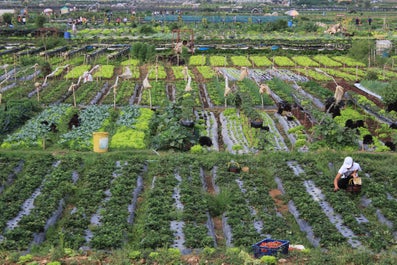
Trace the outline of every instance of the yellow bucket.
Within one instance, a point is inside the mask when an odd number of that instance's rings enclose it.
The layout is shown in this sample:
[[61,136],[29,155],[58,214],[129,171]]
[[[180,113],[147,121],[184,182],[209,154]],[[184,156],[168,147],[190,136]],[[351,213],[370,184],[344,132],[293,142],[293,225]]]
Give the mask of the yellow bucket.
[[93,146],[94,152],[101,153],[107,152],[108,150],[109,137],[108,139],[109,133],[107,132],[94,132],[93,135]]

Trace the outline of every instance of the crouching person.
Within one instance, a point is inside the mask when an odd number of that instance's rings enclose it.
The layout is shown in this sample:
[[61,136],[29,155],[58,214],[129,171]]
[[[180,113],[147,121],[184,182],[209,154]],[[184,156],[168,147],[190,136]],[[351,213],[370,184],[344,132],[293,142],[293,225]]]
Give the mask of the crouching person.
[[358,175],[358,171],[361,171],[361,168],[359,164],[353,161],[352,157],[347,156],[344,160],[343,164],[338,171],[334,179],[334,191],[338,191],[339,189],[343,189],[348,191],[357,192],[361,191],[361,179]]

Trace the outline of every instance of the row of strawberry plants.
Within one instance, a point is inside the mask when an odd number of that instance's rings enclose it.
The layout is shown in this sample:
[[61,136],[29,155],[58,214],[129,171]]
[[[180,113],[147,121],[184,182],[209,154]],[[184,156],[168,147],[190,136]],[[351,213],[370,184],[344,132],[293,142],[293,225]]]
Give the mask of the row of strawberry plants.
[[[201,170],[197,162],[193,162],[189,167],[179,167],[179,173],[182,178],[181,187],[181,201],[183,204],[183,208],[182,219],[185,223],[183,230],[185,237],[185,246],[192,249],[201,248],[208,246],[214,246],[214,242],[215,238],[210,237],[209,228],[207,225],[209,215],[208,214],[208,206],[206,196],[202,197],[205,192],[203,182],[204,180],[201,174]],[[190,164],[187,160],[185,164]]]
[[262,237],[266,236],[277,239],[287,239],[292,242],[302,242],[304,237],[303,233],[297,233],[291,234],[292,227],[296,226],[295,222],[286,210],[284,202],[276,204],[275,200],[281,199],[282,194],[278,195],[272,195],[275,196],[274,200],[270,194],[278,191],[274,177],[277,171],[276,165],[270,160],[264,161],[255,159],[255,160],[249,162],[249,172],[242,172],[240,178],[243,184],[244,196],[256,213],[256,220],[262,220],[263,226],[261,232]]
[[30,82],[19,82],[17,83],[12,83],[15,85],[11,85],[11,88],[2,93],[2,100],[19,100],[27,97],[30,92],[35,89],[34,84]]
[[[327,158],[323,159],[316,163],[307,160],[303,157],[299,157],[300,164],[304,166],[304,170],[307,177],[315,182],[317,186],[321,188],[322,193],[326,196],[327,200],[336,212],[343,218],[344,222],[360,239],[364,246],[377,252],[390,248],[389,242],[393,241],[393,229],[382,224],[378,219],[378,214],[376,209],[369,204],[363,205],[363,199],[370,199],[375,198],[379,195],[383,197],[384,192],[378,189],[376,196],[372,191],[378,188],[374,178],[378,176],[373,176],[369,169],[365,171],[372,177],[368,178],[362,177],[365,184],[363,191],[364,195],[358,195],[354,199],[348,194],[341,192],[335,193],[330,186],[331,178],[316,178],[318,172],[322,172],[322,175],[334,175],[336,169],[333,163],[327,162]],[[379,210],[387,213],[388,203],[380,205],[376,204]],[[352,198],[348,211],[346,211],[346,205],[339,203],[342,201],[347,201]],[[362,166],[367,169],[366,164],[373,162],[367,161],[362,161],[358,160]],[[396,218],[391,219],[394,223]]]
[[385,217],[392,222],[392,227],[395,231],[395,226],[397,222],[397,218],[395,214],[397,209],[396,188],[396,181],[394,175],[394,167],[389,165],[393,165],[393,157],[388,157],[385,155],[379,154],[379,157],[375,157],[375,159],[371,157],[364,157],[359,159],[364,161],[360,163],[368,174],[369,178],[363,178],[364,184],[367,189],[364,189],[365,193],[372,202],[375,207],[379,208]]
[[300,218],[307,221],[307,222],[312,228],[315,237],[320,238],[320,246],[325,247],[326,248],[336,244],[346,244],[344,237],[340,234],[334,225],[330,221],[323,211],[318,202],[314,201],[312,197],[306,191],[304,184],[305,174],[296,174],[284,161],[284,164],[278,164],[277,176],[281,179],[283,187],[285,191],[284,197],[288,200],[293,200],[299,213]]
[[129,223],[130,215],[135,213],[133,212],[129,213],[129,206],[132,200],[132,195],[135,189],[139,188],[138,178],[143,171],[144,162],[136,158],[124,162],[120,160],[120,168],[117,168],[113,175],[115,176],[111,183],[109,190],[111,195],[109,199],[104,202],[101,211],[100,224],[95,227],[91,228],[93,232],[93,237],[91,241],[92,247],[96,249],[105,249],[120,248],[124,243],[128,241],[128,233],[130,230],[131,223]]
[[[90,223],[90,218],[97,210],[100,204],[106,196],[105,192],[110,186],[116,167],[115,162],[104,157],[99,157],[93,162],[86,161],[83,172],[78,171],[79,177],[76,184],[78,188],[76,189],[75,194],[71,199],[66,201],[66,207],[67,211],[63,213],[63,218],[57,223],[55,228],[62,233],[62,238],[65,245],[75,249],[85,246],[87,243],[86,232]],[[58,236],[56,233],[49,237],[50,242],[59,242]]]
[[[42,182],[40,186],[40,193],[34,200],[34,208],[26,215],[22,216],[16,228],[12,229],[6,230],[5,236],[6,248],[12,249],[16,248],[21,249],[27,249],[31,243],[40,244],[41,240],[36,239],[41,234],[46,232],[50,226],[54,225],[60,215],[64,206],[64,199],[72,192],[74,188],[72,184],[72,171],[79,168],[81,161],[79,158],[71,156],[60,161],[53,165],[49,173],[42,178]],[[20,238],[22,230],[24,236]]]
[[240,156],[239,161],[241,166],[248,166],[249,171],[243,171],[239,174],[232,173],[227,171],[226,163],[217,170],[216,183],[220,186],[221,192],[226,192],[229,194],[228,203],[225,214],[226,222],[231,228],[231,243],[235,246],[249,246],[258,241],[266,237],[270,237],[276,239],[292,239],[288,233],[290,224],[285,218],[284,213],[279,212],[272,198],[270,197],[269,192],[275,183],[271,180],[274,171],[271,162],[266,163],[266,169],[267,173],[260,169],[264,161],[246,161]]
[[[235,246],[243,246],[252,245],[252,243],[258,241],[260,236],[254,225],[255,218],[251,213],[249,206],[244,198],[244,195],[241,191],[235,178],[236,174],[220,169],[217,173],[217,177],[218,183],[221,189],[228,190],[229,194],[230,194],[228,207],[226,209],[225,214],[226,222],[231,228],[231,244]],[[221,181],[224,181],[223,178],[227,178],[228,182],[226,186],[220,185]]]
[[[326,248],[336,244],[346,244],[347,240],[335,228],[316,201],[306,192],[304,182],[313,181],[335,210],[336,214],[341,215],[345,224],[357,234],[365,246],[377,251],[393,247],[393,226],[383,225],[377,216],[378,210],[390,220],[392,224],[396,222],[395,214],[397,202],[393,197],[396,193],[392,167],[384,165],[391,165],[394,158],[383,155],[359,154],[357,159],[368,174],[361,173],[365,184],[363,190],[364,196],[352,197],[341,192],[334,193],[331,187],[334,173],[328,163],[338,160],[334,153],[328,153],[311,155],[276,153],[264,160],[262,156],[229,156],[217,155],[216,160],[211,157],[199,159],[192,163],[191,157],[172,156],[168,157],[158,156],[151,158],[148,177],[145,176],[145,191],[136,216],[137,220],[132,227],[127,225],[124,217],[128,214],[125,206],[131,198],[131,192],[136,186],[137,174],[142,170],[143,160],[128,159],[116,163],[118,155],[95,156],[95,161],[86,160],[84,165],[74,156],[68,157],[62,156],[60,165],[48,171],[54,159],[46,162],[45,169],[36,180],[36,187],[43,183],[42,194],[36,198],[37,205],[30,215],[23,218],[21,224],[26,233],[18,229],[9,234],[3,245],[10,249],[18,247],[25,248],[31,241],[33,234],[43,232],[48,217],[58,205],[59,199],[65,197],[65,210],[61,220],[56,223],[55,228],[59,232],[48,231],[46,237],[49,243],[54,245],[61,243],[76,249],[86,244],[86,232],[88,227],[93,230],[95,239],[89,244],[99,248],[108,248],[111,242],[116,246],[132,239],[137,249],[169,246],[175,238],[169,228],[171,220],[186,220],[186,242],[190,247],[208,245],[214,241],[207,235],[205,225],[197,227],[195,222],[204,221],[208,197],[202,197],[203,187],[201,167],[202,162],[206,169],[216,165],[217,171],[212,176],[228,197],[226,208],[216,207],[212,209],[225,213],[226,221],[232,228],[231,244],[248,247],[265,236],[302,243],[307,246],[303,234],[297,231],[296,224],[287,212],[275,210],[281,206],[273,202],[268,192],[277,187],[273,177],[280,177],[285,189],[285,194],[277,198],[285,202],[290,199],[296,204],[302,218],[311,225],[316,236],[320,237],[321,247]],[[185,207],[182,213],[174,208],[172,194],[177,184],[175,177],[176,168],[181,176],[182,199]],[[249,170],[236,174],[227,172],[227,158],[236,159],[243,166],[248,166]],[[304,166],[304,172],[298,174],[287,167],[285,161],[290,156]],[[113,230],[90,224],[90,219],[99,209],[101,214],[101,223],[112,223]],[[27,177],[19,178],[5,192],[10,196],[19,192],[12,187],[21,181],[20,185],[30,179],[29,174],[22,173]],[[42,160],[22,153],[26,160],[25,169],[29,166],[31,157],[37,163],[44,164]],[[15,216],[24,200],[16,201],[15,213],[5,219],[6,221]],[[71,185],[72,171],[79,170],[78,181]],[[150,211],[146,204],[149,194],[153,197]],[[357,221],[360,216],[366,217],[368,222]],[[15,203],[8,200],[4,207],[10,207]],[[261,230],[254,224],[259,221],[263,223]],[[369,198],[372,202],[363,206],[363,202]],[[121,203],[122,207],[113,206],[116,201]],[[145,247],[139,242],[145,236]],[[35,188],[29,191],[22,189],[29,196]],[[351,211],[344,210],[347,203]],[[61,196],[68,190],[69,196]],[[4,208],[1,213],[7,213],[8,209]],[[0,173],[4,174],[5,168],[1,168]],[[121,217],[113,219],[110,215]],[[106,195],[109,189],[111,196]],[[44,182],[42,176],[46,176]]]
[[143,209],[139,210],[142,214],[137,222],[139,229],[135,234],[140,240],[140,247],[145,248],[154,249],[164,247],[171,245],[174,239],[173,234],[170,228],[170,222],[175,219],[176,214],[172,199],[173,190],[177,183],[174,173],[174,169],[170,166],[169,162],[161,160],[156,160],[148,164],[148,177],[146,181],[147,189],[144,195],[144,201],[141,206]]
[[[50,171],[51,165],[53,163],[52,156],[44,155],[39,157],[30,157],[23,166],[23,170],[17,174],[17,177],[11,186],[6,188],[0,195],[0,208],[2,213],[0,219],[0,231],[6,231],[7,222],[18,215],[21,206],[41,184],[44,176]],[[18,239],[14,237],[10,241],[10,247],[12,248],[16,247]],[[17,228],[18,229],[13,232],[14,236],[17,230],[21,236],[25,234],[31,234],[22,230]],[[4,240],[0,240],[2,245],[7,244],[8,241]],[[30,243],[30,240],[23,239],[25,243]],[[3,236],[7,237],[7,231]]]
[[2,169],[0,172],[0,194],[2,193],[4,189],[8,187],[15,179],[17,174],[21,171],[23,163],[19,158],[7,157],[0,157],[0,166]]

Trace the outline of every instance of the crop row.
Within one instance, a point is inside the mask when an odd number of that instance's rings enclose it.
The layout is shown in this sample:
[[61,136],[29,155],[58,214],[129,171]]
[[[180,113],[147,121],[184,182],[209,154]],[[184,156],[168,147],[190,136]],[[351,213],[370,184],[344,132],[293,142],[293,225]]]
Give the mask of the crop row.
[[[13,181],[5,182],[0,193],[1,221],[0,245],[5,249],[26,249],[33,244],[58,243],[60,233],[64,244],[76,250],[81,247],[100,249],[119,248],[128,241],[136,249],[154,249],[173,245],[181,250],[220,246],[220,245],[248,247],[265,237],[287,239],[294,243],[302,243],[308,247],[321,245],[324,249],[336,244],[358,244],[366,249],[378,252],[390,248],[395,238],[395,225],[396,192],[393,178],[384,179],[394,170],[385,168],[381,173],[372,165],[374,157],[366,155],[357,156],[357,160],[363,166],[368,177],[362,176],[365,183],[362,194],[354,198],[342,192],[336,193],[332,191],[333,168],[328,166],[341,159],[335,154],[327,153],[301,155],[292,161],[293,155],[281,154],[287,160],[278,160],[278,155],[266,159],[262,156],[233,156],[222,154],[209,158],[196,156],[196,161],[187,156],[167,156],[161,157],[136,153],[133,158],[104,155],[79,158],[72,154],[59,157],[46,156],[34,157],[26,154],[19,158],[1,153],[0,162],[12,165],[0,169],[1,176],[13,175]],[[230,159],[238,160],[241,166],[248,168],[239,174],[227,171]],[[338,223],[333,223],[325,209],[334,211],[336,217],[352,234],[348,236],[338,228]],[[376,166],[386,165],[392,159],[376,154]],[[28,210],[20,207],[30,200],[35,203]],[[299,228],[299,220],[306,220],[306,229]],[[350,201],[348,212],[342,201]],[[318,163],[318,154],[323,160]],[[316,189],[316,195],[309,189]],[[387,183],[387,188],[381,188]]]

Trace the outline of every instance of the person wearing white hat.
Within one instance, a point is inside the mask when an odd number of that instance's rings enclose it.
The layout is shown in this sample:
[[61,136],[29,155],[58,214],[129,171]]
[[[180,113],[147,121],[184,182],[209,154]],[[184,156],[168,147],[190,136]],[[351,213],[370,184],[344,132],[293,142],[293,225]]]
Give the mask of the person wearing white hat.
[[361,171],[361,168],[359,164],[353,161],[352,157],[348,156],[346,157],[345,157],[343,165],[340,168],[334,179],[334,191],[338,191],[340,189],[345,189],[348,187],[349,181],[353,178],[358,178],[358,171]]

